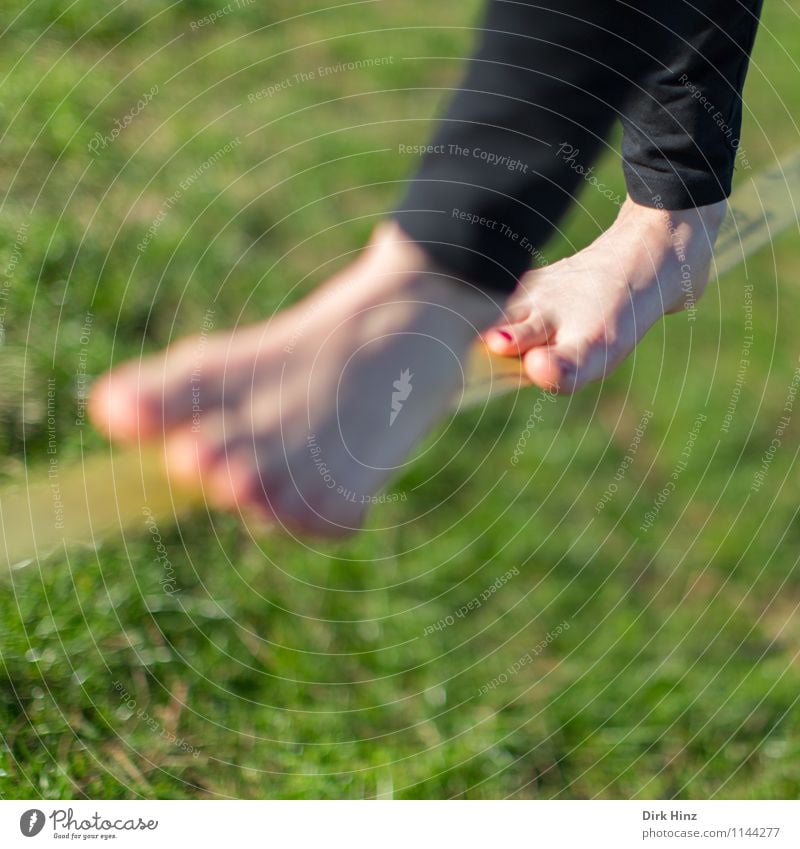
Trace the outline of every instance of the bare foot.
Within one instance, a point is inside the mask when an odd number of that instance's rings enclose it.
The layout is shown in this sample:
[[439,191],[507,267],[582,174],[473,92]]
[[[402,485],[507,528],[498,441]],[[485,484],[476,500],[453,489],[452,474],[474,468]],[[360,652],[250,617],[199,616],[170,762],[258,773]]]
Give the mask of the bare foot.
[[495,326],[484,335],[488,348],[501,355],[522,357],[527,375],[534,384],[547,389],[572,392],[609,374],[633,349],[647,331],[662,315],[693,307],[707,285],[713,245],[727,207],[725,201],[697,209],[674,212],[643,207],[627,199],[612,227],[584,250],[549,267],[527,273],[505,312],[512,321]]
[[161,355],[123,365],[100,380],[93,389],[90,408],[94,423],[117,441],[165,438],[168,470],[173,478],[203,486],[207,499],[216,506],[256,513],[296,530],[337,537],[359,528],[374,494],[398,470],[413,447],[445,413],[463,381],[462,367],[472,340],[501,313],[490,297],[432,272],[424,254],[394,224],[381,226],[371,244],[354,263],[300,304],[258,324],[202,339],[194,336],[174,344]]

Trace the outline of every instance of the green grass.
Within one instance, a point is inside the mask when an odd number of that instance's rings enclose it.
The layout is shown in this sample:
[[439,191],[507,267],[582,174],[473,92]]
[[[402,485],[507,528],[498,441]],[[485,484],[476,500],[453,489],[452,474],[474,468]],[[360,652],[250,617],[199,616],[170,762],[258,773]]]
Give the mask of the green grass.
[[[531,392],[455,418],[438,446],[392,487],[408,499],[374,509],[369,531],[345,544],[302,546],[277,536],[254,542],[231,517],[202,515],[160,530],[181,594],[162,592],[163,570],[148,530],[18,570],[0,591],[0,797],[352,798],[371,797],[796,797],[800,791],[800,636],[796,460],[800,411],[796,410],[758,495],[749,489],[780,418],[797,360],[800,248],[795,229],[710,289],[693,323],[678,315],[654,329],[629,362],[604,384],[546,406],[517,466],[509,461],[537,397]],[[5,345],[27,350],[24,403],[6,404],[0,425],[0,471],[5,481],[47,464],[47,380],[55,380],[58,457],[66,460],[103,443],[88,427],[76,426],[76,377],[83,361],[90,374],[198,328],[210,307],[219,327],[257,318],[298,297],[361,245],[374,222],[395,200],[414,163],[391,151],[423,140],[467,50],[476,4],[366,2],[327,11],[288,0],[253,4],[195,32],[189,24],[225,5],[214,0],[167,5],[148,0],[111,5],[9,0],[0,56],[0,186],[7,188],[0,216],[0,258],[5,269],[22,223],[27,236],[2,303]],[[768,7],[748,86],[744,146],[755,171],[797,146],[799,32],[790,7]],[[612,219],[615,208],[588,187],[548,258],[582,246]],[[738,375],[747,281],[753,284],[753,357],[729,430],[720,430]],[[639,528],[679,459],[698,414],[707,416],[679,482],[649,530]],[[164,203],[198,167],[236,137],[242,141],[177,198],[143,253],[136,249]],[[595,508],[622,461],[644,410],[654,413],[633,463],[604,510]],[[159,93],[96,158],[86,148],[96,132],[105,134],[156,84]],[[392,56],[391,64],[294,83],[294,74],[340,62]],[[570,625],[506,681],[478,693],[566,621]],[[454,613],[511,569],[513,577],[465,617]],[[618,164],[610,152],[602,167],[602,181],[621,188]],[[251,103],[247,95],[291,78],[290,87]],[[88,312],[94,317],[88,344],[81,332]]]

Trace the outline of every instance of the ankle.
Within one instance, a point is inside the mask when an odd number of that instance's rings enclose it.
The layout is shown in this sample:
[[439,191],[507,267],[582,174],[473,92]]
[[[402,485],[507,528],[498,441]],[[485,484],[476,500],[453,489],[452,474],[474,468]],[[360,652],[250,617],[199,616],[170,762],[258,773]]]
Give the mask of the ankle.
[[627,198],[615,225],[625,231],[628,237],[633,236],[634,240],[647,247],[653,261],[676,259],[680,262],[703,266],[710,262],[713,252],[713,247],[727,210],[727,201],[701,207],[683,210],[667,210],[643,206]]
[[436,265],[422,248],[415,242],[394,222],[380,224],[374,231],[369,243],[353,267],[361,293],[370,301],[413,301],[442,307],[465,320],[479,332],[492,324],[501,315],[505,297],[500,293],[483,290],[455,277]]
[[704,236],[712,246],[725,217],[728,206],[725,200],[705,206],[680,210],[670,210],[640,205],[628,197],[625,201],[615,224],[668,235],[679,230],[688,237]]

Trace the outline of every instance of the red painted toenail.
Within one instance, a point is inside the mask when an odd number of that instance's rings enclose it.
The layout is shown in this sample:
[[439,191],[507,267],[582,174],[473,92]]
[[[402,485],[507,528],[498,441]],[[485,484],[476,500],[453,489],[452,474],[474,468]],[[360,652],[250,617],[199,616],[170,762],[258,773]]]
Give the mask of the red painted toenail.
[[497,333],[503,337],[506,341],[510,342],[514,339],[513,338],[510,333],[504,330],[497,330]]

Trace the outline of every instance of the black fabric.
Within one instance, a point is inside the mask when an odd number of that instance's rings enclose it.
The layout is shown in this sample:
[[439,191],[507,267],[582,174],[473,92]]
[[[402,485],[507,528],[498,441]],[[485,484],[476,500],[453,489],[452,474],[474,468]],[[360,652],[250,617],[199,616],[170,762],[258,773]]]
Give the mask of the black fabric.
[[635,86],[622,110],[623,136],[623,166],[629,195],[638,203],[676,210],[712,204],[729,196],[740,135],[742,112],[741,95],[763,0],[740,2],[699,1],[679,4],[680,14],[661,14],[648,22],[648,38],[639,46],[654,45],[634,78]]
[[624,124],[623,158],[628,192],[638,203],[675,209],[708,204],[729,194],[741,118],[741,91],[762,0],[626,1],[616,0],[490,0],[478,48],[395,216],[402,229],[450,273],[487,288],[509,293],[563,215],[593,165],[616,118]]

